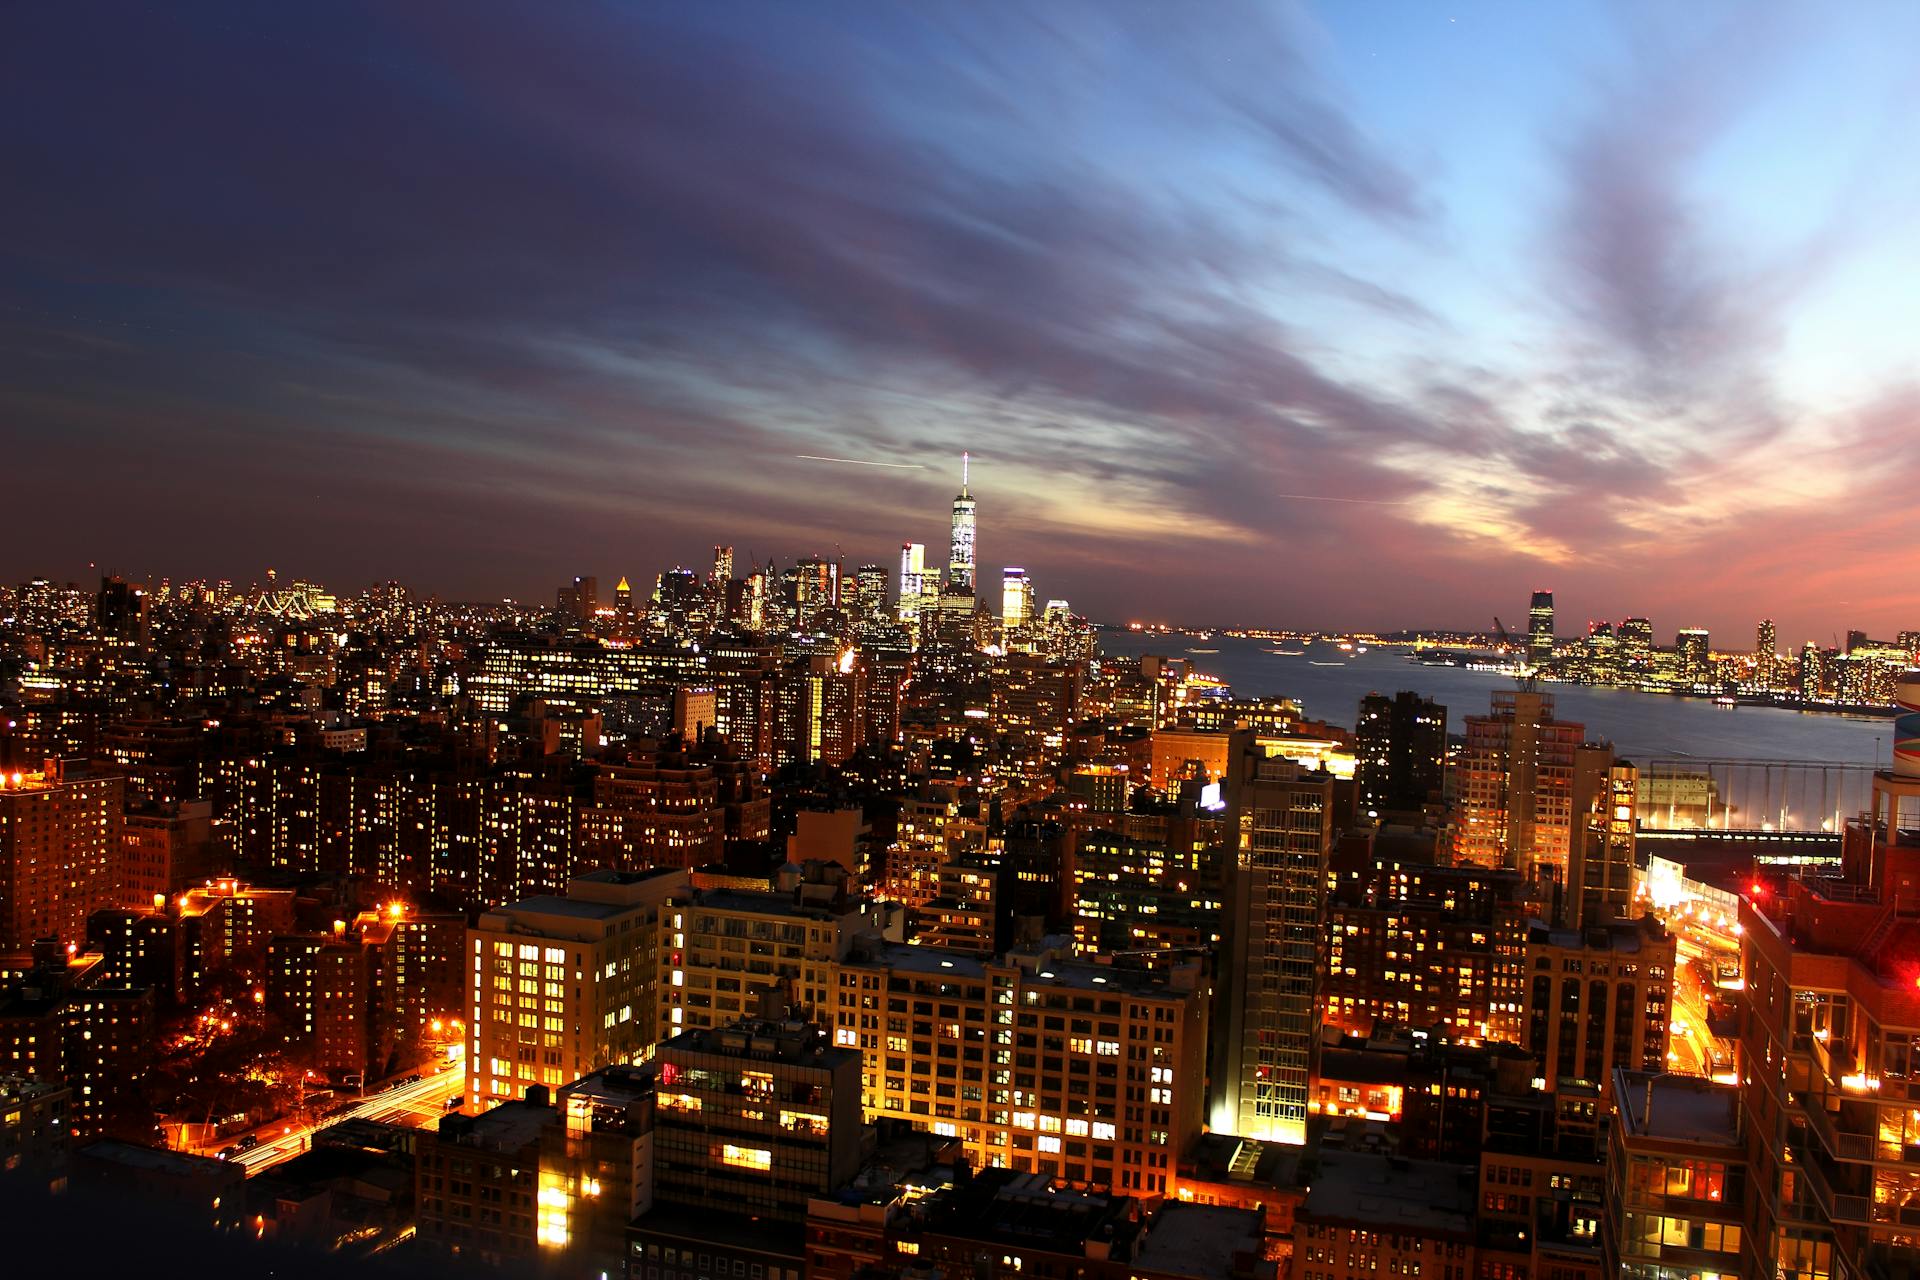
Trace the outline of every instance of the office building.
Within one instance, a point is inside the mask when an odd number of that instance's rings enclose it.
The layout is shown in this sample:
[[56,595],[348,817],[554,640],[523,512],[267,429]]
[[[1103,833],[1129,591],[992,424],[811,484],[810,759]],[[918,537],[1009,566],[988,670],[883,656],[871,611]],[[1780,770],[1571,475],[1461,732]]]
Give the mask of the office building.
[[1034,617],[1034,595],[1032,583],[1024,568],[1010,566],[1003,569],[1002,582],[1002,625],[1011,645],[1013,636]]
[[971,599],[976,593],[975,559],[976,504],[969,491],[970,454],[963,454],[962,485],[952,504],[950,550],[947,584],[947,591]]
[[859,1168],[862,1137],[860,1054],[831,1044],[826,1029],[805,1020],[755,1016],[677,1035],[659,1045],[653,1192],[657,1208],[719,1211],[795,1223],[805,1220],[808,1196],[823,1195],[852,1178]]
[[1527,644],[1528,665],[1536,669],[1544,667],[1550,663],[1554,655],[1555,641],[1555,619],[1553,593],[1549,591],[1534,591],[1530,602]]
[[1249,729],[1232,733],[1225,792],[1230,830],[1226,921],[1215,1016],[1211,1129],[1260,1141],[1304,1142],[1314,1050],[1318,1041],[1324,895],[1333,833],[1334,779],[1322,770],[1310,773],[1294,762],[1265,754]]
[[1644,670],[1651,664],[1653,653],[1653,633],[1650,620],[1643,617],[1630,617],[1623,620],[1616,629],[1622,663],[1632,670]]
[[859,1049],[865,1066],[865,1108],[870,1118],[901,1118],[961,1142],[973,1167],[997,1166],[1047,1174],[1078,1186],[1096,1186],[1146,1196],[1171,1192],[1178,1155],[1202,1132],[1208,992],[1198,963],[1155,973],[1077,960],[1061,939],[1013,949],[997,961],[894,943],[863,943],[837,970],[834,1043]]
[[1677,679],[1684,685],[1693,685],[1708,681],[1712,675],[1709,632],[1703,628],[1686,628],[1677,632],[1675,650]]
[[672,895],[686,893],[686,872],[657,869],[635,872],[603,870],[573,879],[565,896],[537,896],[489,910],[468,933],[467,1074],[468,1105],[476,1108],[525,1096],[531,1085],[556,1087],[610,1065],[641,1060],[659,1039],[657,1021],[659,968],[667,950],[662,944],[661,911]]

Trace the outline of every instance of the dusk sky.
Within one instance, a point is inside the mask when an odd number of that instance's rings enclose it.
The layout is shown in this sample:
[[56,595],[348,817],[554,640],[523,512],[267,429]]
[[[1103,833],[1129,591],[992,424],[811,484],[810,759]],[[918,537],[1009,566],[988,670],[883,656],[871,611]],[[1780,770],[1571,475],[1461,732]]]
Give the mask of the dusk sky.
[[[1920,5],[1723,3],[939,4],[96,4],[13,5],[0,21],[0,575],[84,578],[89,563],[150,577],[312,575],[346,591],[391,576],[449,598],[545,597],[574,572],[640,579],[724,541],[762,561],[823,552],[893,564],[907,539],[941,560],[961,448],[972,449],[984,580],[1013,563],[1093,617],[1344,626],[1514,624],[1535,586],[1555,589],[1568,635],[1589,618],[1648,613],[1662,639],[1695,623],[1740,646],[1766,611],[1789,646],[1845,628],[1920,629],[1920,286]],[[804,454],[925,465],[922,471],[817,464]]]

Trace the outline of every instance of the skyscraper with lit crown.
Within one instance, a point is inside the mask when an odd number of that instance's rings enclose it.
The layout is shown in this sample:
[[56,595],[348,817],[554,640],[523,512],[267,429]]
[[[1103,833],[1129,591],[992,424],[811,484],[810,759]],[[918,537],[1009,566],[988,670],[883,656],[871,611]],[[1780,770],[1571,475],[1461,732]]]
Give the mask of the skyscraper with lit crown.
[[1552,660],[1555,642],[1555,622],[1553,593],[1549,591],[1534,591],[1530,602],[1527,652],[1529,664],[1536,669],[1542,667]]
[[973,596],[976,590],[975,551],[976,505],[969,492],[970,454],[963,453],[962,485],[952,504],[950,556],[948,575],[948,587],[951,592]]

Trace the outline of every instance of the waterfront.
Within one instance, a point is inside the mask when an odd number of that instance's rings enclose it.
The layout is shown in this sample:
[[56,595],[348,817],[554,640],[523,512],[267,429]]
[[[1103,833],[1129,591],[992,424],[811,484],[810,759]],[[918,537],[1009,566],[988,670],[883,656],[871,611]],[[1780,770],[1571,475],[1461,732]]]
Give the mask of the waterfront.
[[[1708,700],[1547,681],[1540,686],[1554,697],[1558,717],[1584,723],[1591,738],[1609,741],[1628,759],[1683,757],[1800,761],[1868,766],[1887,759],[1892,719],[1810,712],[1763,706],[1725,707]],[[1217,637],[1203,641],[1180,635],[1151,635],[1108,629],[1099,634],[1103,652],[1127,655],[1153,653],[1189,659],[1198,670],[1230,682],[1236,697],[1285,696],[1296,699],[1307,716],[1351,727],[1361,696],[1410,689],[1447,706],[1449,733],[1461,733],[1465,716],[1486,712],[1493,691],[1514,687],[1513,678],[1497,673],[1413,662],[1404,646],[1370,646],[1365,653],[1345,652],[1325,641],[1307,645]],[[1304,650],[1297,656],[1275,654],[1280,648]],[[1190,648],[1218,650],[1213,653],[1189,653]]]

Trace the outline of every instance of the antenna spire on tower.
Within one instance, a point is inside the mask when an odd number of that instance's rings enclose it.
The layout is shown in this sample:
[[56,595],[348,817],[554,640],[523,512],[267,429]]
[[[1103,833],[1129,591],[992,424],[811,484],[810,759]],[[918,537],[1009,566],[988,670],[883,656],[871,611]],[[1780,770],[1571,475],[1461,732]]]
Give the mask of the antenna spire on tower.
[[962,494],[964,497],[968,493],[970,464],[970,452],[963,450],[963,463]]

